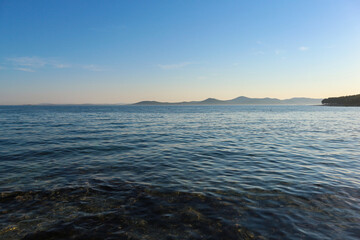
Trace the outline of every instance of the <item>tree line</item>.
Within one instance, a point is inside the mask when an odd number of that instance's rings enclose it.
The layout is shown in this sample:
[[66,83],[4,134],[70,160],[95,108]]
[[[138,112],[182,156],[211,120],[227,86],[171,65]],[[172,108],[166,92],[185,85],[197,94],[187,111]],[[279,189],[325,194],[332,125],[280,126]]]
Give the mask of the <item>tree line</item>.
[[322,102],[323,105],[336,106],[360,106],[360,94],[356,95],[344,96],[338,97],[334,97],[323,99]]

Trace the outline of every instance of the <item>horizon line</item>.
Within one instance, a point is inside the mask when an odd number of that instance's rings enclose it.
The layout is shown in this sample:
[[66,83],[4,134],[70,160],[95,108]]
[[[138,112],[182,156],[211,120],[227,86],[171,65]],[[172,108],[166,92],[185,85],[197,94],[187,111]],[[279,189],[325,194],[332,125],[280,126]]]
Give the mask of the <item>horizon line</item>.
[[213,99],[223,101],[227,101],[242,97],[248,98],[251,99],[270,99],[287,100],[299,98],[313,99],[317,99],[321,100],[326,98],[322,97],[323,98],[312,97],[294,97],[286,98],[266,97],[247,97],[242,95],[237,97],[225,100],[218,99],[216,98],[210,97],[200,100],[185,100],[173,102],[168,101],[154,100],[142,100],[134,102],[122,103],[88,103],[90,102],[82,103],[45,103],[47,102],[39,103],[29,103],[9,104],[4,104],[0,103],[0,106],[32,106],[30,105],[37,106],[42,105],[46,106],[53,105],[130,105],[135,104],[141,102],[152,102],[167,103],[172,104],[190,102],[198,102],[204,101],[208,99]]

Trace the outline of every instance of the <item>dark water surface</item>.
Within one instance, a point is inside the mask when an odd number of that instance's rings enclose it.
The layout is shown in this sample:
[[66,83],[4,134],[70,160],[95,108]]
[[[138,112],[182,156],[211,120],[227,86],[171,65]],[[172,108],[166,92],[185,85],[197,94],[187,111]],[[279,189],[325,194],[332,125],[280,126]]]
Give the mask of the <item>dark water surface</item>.
[[360,239],[360,108],[307,106],[69,106],[0,106],[0,239]]

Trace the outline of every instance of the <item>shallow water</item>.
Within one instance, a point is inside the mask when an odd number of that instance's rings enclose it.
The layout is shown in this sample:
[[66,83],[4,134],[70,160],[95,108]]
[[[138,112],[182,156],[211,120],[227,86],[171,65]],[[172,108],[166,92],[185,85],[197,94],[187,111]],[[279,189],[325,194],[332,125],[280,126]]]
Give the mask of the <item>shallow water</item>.
[[360,108],[307,106],[69,106],[0,106],[0,239],[227,239],[358,239],[360,234]]

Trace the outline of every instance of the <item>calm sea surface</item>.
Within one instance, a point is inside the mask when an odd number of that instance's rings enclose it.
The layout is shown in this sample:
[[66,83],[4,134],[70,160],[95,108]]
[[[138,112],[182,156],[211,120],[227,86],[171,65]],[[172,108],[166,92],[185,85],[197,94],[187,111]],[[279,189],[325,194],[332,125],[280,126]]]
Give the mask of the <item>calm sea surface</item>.
[[61,106],[0,106],[0,239],[348,239],[360,239],[360,108],[308,106]]

